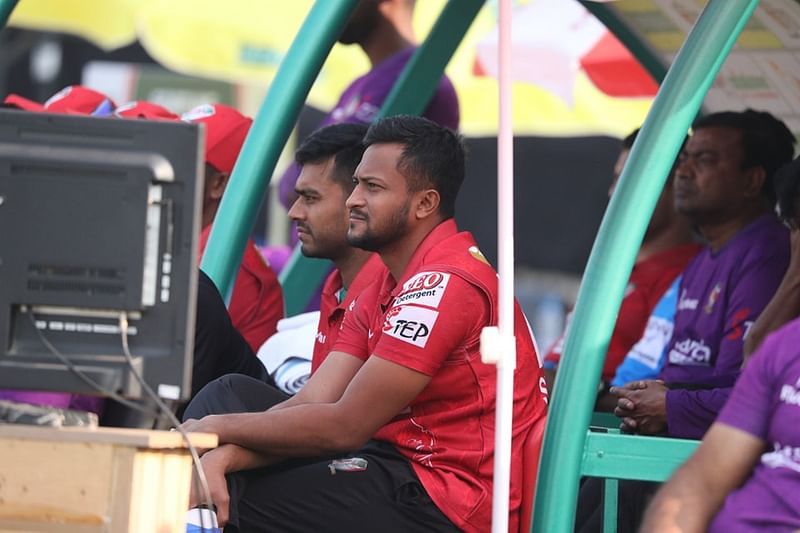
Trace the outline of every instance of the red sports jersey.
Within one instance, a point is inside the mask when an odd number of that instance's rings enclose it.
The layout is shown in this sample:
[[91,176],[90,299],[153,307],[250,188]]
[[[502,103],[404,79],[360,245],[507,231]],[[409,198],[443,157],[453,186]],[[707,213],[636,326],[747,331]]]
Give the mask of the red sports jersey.
[[343,287],[342,279],[338,270],[334,270],[327,278],[323,287],[320,302],[320,315],[312,359],[311,373],[313,374],[320,366],[336,342],[347,309],[360,294],[373,282],[383,279],[387,271],[385,266],[377,254],[373,254],[355,276],[346,292],[344,299],[339,303],[339,293]]
[[[409,406],[378,431],[374,438],[392,443],[408,460],[434,503],[455,525],[468,532],[484,532],[490,530],[495,418],[496,368],[480,361],[479,339],[482,328],[497,323],[497,275],[483,257],[469,233],[458,233],[454,221],[448,220],[434,229],[419,246],[397,284],[387,271],[382,283],[372,284],[359,296],[352,312],[346,315],[335,349],[366,360],[370,356],[380,357],[431,376],[429,384]],[[517,304],[515,312],[515,333],[518,362],[514,379],[512,460],[509,522],[511,531],[516,531],[521,494],[523,444],[530,428],[546,411],[546,392],[532,337],[525,318]]]
[[[233,325],[246,340],[256,354],[266,339],[277,331],[277,323],[284,315],[283,297],[281,287],[275,274],[258,251],[251,239],[247,241],[240,268],[235,281],[233,292],[228,310]],[[211,229],[210,224],[202,231],[199,243],[200,259],[205,250]]]
[[[609,384],[614,377],[617,369],[633,346],[642,336],[651,313],[661,297],[677,276],[682,273],[688,263],[702,248],[696,244],[687,244],[668,249],[653,255],[635,264],[630,276],[609,345],[602,373],[602,380]],[[555,343],[545,357],[545,367],[554,366],[559,363],[567,330]]]

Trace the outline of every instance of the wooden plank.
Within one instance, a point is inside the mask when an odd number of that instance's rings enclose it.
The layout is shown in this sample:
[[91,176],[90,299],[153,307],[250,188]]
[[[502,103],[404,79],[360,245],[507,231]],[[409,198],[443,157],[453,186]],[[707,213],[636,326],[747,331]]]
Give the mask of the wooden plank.
[[[66,428],[53,428],[13,424],[7,425],[0,424],[0,439],[9,438],[43,441],[101,443],[108,443],[131,446],[140,448],[159,449],[184,448],[186,446],[180,433],[176,431],[162,431],[122,428],[109,428],[105,427],[93,428],[70,427]],[[202,448],[213,448],[217,446],[218,440],[216,435],[207,433],[190,433],[189,437],[194,446]]]

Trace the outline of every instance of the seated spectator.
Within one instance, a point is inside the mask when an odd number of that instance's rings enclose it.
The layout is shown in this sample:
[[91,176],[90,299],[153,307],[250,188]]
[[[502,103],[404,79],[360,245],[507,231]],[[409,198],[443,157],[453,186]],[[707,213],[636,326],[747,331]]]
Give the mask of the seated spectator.
[[758,347],[766,335],[776,330],[792,319],[800,316],[800,202],[800,157],[781,169],[776,176],[777,205],[780,217],[790,229],[791,256],[788,268],[774,296],[750,329],[744,343],[745,363]]
[[[229,179],[252,122],[233,108],[220,104],[198,106],[181,117],[184,121],[206,125],[205,180],[201,223],[203,228],[199,244],[201,257],[205,250],[213,222]],[[257,249],[252,240],[247,240],[240,268],[233,287],[229,310],[234,327],[244,336],[254,354],[266,339],[277,331],[277,321],[284,316],[282,290],[276,276]]]
[[800,509],[795,498],[800,490],[800,410],[800,379],[800,348],[796,345],[800,331],[800,294],[792,281],[796,275],[796,239],[799,216],[796,203],[800,197],[800,158],[779,171],[776,177],[780,217],[792,228],[792,260],[783,281],[765,310],[750,330],[749,340],[759,325],[761,335],[770,335],[740,377],[729,400],[694,454],[672,477],[658,493],[645,518],[644,531],[658,531],[678,528],[682,531],[736,531],[743,530],[794,531],[800,528]]
[[[292,393],[299,387],[290,387],[287,380],[292,379],[298,384],[303,383],[321,364],[334,344],[347,309],[369,283],[386,272],[378,256],[351,246],[346,239],[349,222],[349,214],[345,207],[345,201],[353,189],[352,176],[364,151],[361,141],[367,129],[366,125],[344,123],[324,127],[316,131],[303,142],[295,154],[295,161],[302,170],[296,185],[297,199],[289,211],[289,216],[297,227],[303,256],[330,259],[335,267],[323,286],[320,310],[314,323],[314,332],[309,337],[312,348],[307,354],[298,354],[297,349],[304,344],[293,337],[304,334],[302,329],[291,329],[287,332],[280,331],[265,343],[258,355],[275,379],[279,389]],[[298,367],[306,368],[305,377],[297,377]],[[283,347],[288,341],[294,345],[290,350]],[[295,323],[298,317],[285,320]]]
[[[673,332],[668,348],[667,362],[657,380],[638,380],[610,390],[619,398],[615,412],[622,420],[623,430],[646,435],[665,435],[687,438],[701,438],[709,428],[727,399],[741,369],[744,336],[777,289],[789,261],[789,233],[773,213],[775,172],[792,159],[794,138],[785,124],[768,113],[749,110],[742,112],[720,112],[698,119],[678,161],[673,186],[676,209],[688,217],[706,241],[706,247],[688,265],[682,276]],[[620,481],[618,531],[634,531],[638,526],[647,500],[655,490],[655,485],[641,482]],[[575,530],[594,531],[599,530],[602,513],[600,501],[601,485],[597,479],[589,479],[581,488]]]
[[[336,344],[299,394],[277,406],[265,393],[248,394],[260,407],[238,396],[241,388],[210,387],[200,393],[187,410],[188,417],[204,413],[193,408],[208,395],[219,395],[218,403],[258,412],[211,415],[183,424],[189,430],[218,433],[222,445],[201,457],[214,494],[223,497],[218,504],[221,521],[233,530],[347,531],[368,528],[380,531],[486,531],[490,528],[496,368],[482,363],[478,350],[482,327],[496,323],[497,277],[467,232],[459,233],[452,219],[456,196],[464,174],[464,151],[459,136],[421,117],[393,117],[375,122],[366,133],[366,151],[355,173],[355,187],[347,201],[350,217],[348,239],[353,245],[378,252],[388,271],[360,294],[347,311]],[[521,448],[530,427],[545,414],[546,402],[534,342],[518,304],[515,310],[516,366],[514,388],[509,529],[516,530],[521,490]]]
[[800,412],[800,319],[795,319],[768,337],[752,358],[736,385],[727,403],[695,452],[659,491],[645,517],[642,531],[708,531],[712,533],[725,533],[739,531],[798,531],[800,525]]
[[[633,267],[608,348],[601,376],[602,385],[598,397],[598,408],[610,411],[616,402],[614,398],[608,399],[608,387],[618,367],[637,341],[643,336],[650,314],[664,293],[700,248],[693,240],[692,232],[685,217],[675,212],[673,201],[674,173],[671,173],[658,200]],[[567,329],[551,348],[545,359],[544,367],[548,385],[552,389]],[[623,169],[639,130],[638,129],[623,140],[623,146],[613,170],[613,178],[609,191],[610,198]]]

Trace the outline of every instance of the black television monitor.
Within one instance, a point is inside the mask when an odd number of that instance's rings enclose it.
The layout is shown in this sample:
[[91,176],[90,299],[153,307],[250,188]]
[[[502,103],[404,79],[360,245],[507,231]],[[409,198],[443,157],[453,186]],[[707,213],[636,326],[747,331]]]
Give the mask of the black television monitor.
[[188,399],[190,391],[197,281],[197,247],[202,189],[202,133],[195,124],[32,113],[0,109],[0,388],[26,389],[101,394],[99,390],[77,375],[75,368],[106,391],[137,399],[143,395],[131,372],[122,340],[127,340],[134,367],[160,396],[170,399]]

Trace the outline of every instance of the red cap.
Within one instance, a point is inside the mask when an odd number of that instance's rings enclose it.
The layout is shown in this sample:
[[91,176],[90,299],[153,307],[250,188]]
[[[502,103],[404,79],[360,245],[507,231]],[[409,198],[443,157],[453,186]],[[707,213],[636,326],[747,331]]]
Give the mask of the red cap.
[[233,108],[222,104],[206,104],[197,107],[182,115],[181,119],[187,122],[206,124],[206,143],[205,160],[219,171],[230,175],[253,120],[243,115]]
[[4,104],[10,105],[22,110],[36,112],[44,111],[44,107],[42,104],[15,94],[9,94],[3,101]]
[[113,101],[105,95],[97,91],[78,85],[73,85],[64,88],[49,98],[44,105],[44,111],[56,113],[74,113],[99,116],[105,116],[109,115],[113,112],[115,105]]
[[154,120],[158,119],[167,120],[179,120],[180,116],[170,111],[164,107],[154,103],[142,100],[138,100],[127,103],[119,107],[114,111],[113,115],[119,118],[137,118]]

